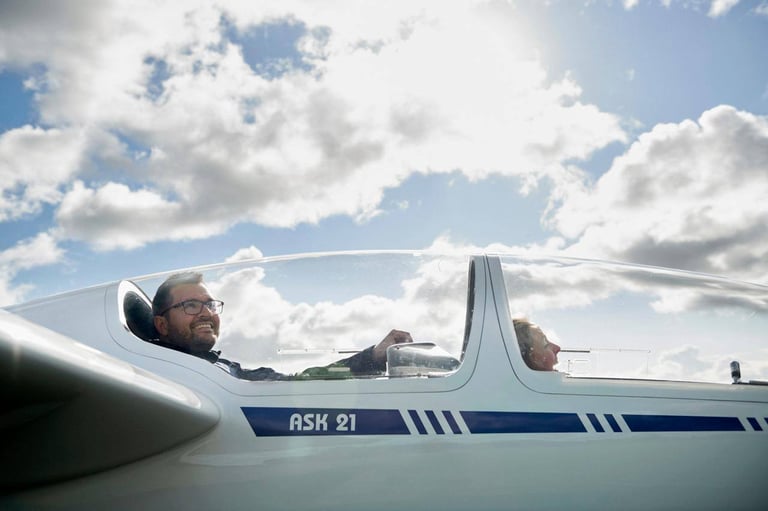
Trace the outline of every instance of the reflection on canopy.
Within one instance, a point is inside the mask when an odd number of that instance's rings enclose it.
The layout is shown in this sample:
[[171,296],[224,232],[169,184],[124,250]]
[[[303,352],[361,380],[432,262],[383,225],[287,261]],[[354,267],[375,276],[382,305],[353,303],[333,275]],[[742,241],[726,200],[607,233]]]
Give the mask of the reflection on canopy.
[[563,347],[558,368],[577,376],[605,376],[721,382],[730,382],[729,361],[740,360],[744,376],[749,379],[768,379],[768,352],[764,339],[768,324],[768,288],[718,277],[647,267],[579,260],[501,257],[512,317],[527,317],[541,326],[548,336]]
[[226,313],[222,316],[221,337],[217,347],[226,358],[239,361],[245,367],[269,366],[282,373],[297,373],[308,367],[325,365],[377,343],[393,328],[409,331],[416,341],[432,341],[456,357],[460,356],[465,321],[468,257],[403,254],[354,255],[344,254],[307,258],[286,258],[259,261],[235,267],[226,267],[206,273],[205,279],[214,296],[226,302]]

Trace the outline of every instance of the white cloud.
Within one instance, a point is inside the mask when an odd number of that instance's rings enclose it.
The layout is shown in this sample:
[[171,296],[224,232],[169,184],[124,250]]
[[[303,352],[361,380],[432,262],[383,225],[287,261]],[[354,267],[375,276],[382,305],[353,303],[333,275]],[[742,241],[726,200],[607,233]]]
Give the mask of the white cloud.
[[42,266],[54,264],[61,261],[64,253],[62,249],[58,247],[54,237],[47,233],[41,233],[32,238],[21,241],[12,247],[0,252],[0,306],[13,304],[21,301],[33,287],[29,285],[15,286],[13,280],[19,272]]
[[51,264],[59,261],[64,252],[57,246],[54,238],[49,233],[40,233],[33,238],[25,240],[16,244],[15,246],[0,253],[0,264],[8,273],[15,273],[19,271],[39,266]]
[[730,361],[735,360],[740,361],[742,372],[745,381],[754,380],[762,380],[768,376],[768,358],[764,349],[759,352],[733,352],[725,354],[717,355],[703,353],[699,346],[685,345],[661,353],[655,363],[649,367],[650,371],[647,377],[662,379],[704,381],[726,383],[730,383]]
[[626,10],[630,10],[634,8],[639,4],[639,0],[623,0],[623,5]]
[[[255,10],[247,3],[152,4],[152,17],[140,6],[101,2],[40,10],[33,3],[4,3],[0,20],[0,60],[18,66],[45,65],[30,81],[46,128],[26,126],[0,134],[0,220],[37,212],[43,203],[56,206],[57,237],[84,240],[100,250],[135,248],[154,241],[196,239],[222,233],[238,222],[253,222],[278,228],[316,222],[333,215],[347,215],[362,223],[381,213],[382,196],[414,173],[461,171],[473,181],[494,173],[521,176],[527,192],[542,178],[550,178],[554,190],[545,219],[556,235],[541,244],[545,249],[767,279],[765,233],[765,119],[726,107],[713,108],[698,120],[658,126],[641,136],[594,186],[577,163],[614,141],[627,141],[618,118],[580,101],[581,88],[570,76],[549,78],[525,36],[525,24],[491,3],[478,10],[473,3],[429,2],[385,5],[375,2],[351,10],[346,3],[280,2]],[[244,33],[255,25],[289,20],[308,29],[299,45],[304,66],[273,76],[259,76],[244,59],[242,49],[226,38],[222,16]],[[734,2],[713,2],[711,12],[725,13]]]
[[123,184],[109,183],[96,189],[87,188],[81,181],[77,181],[64,197],[56,214],[59,229],[56,235],[90,240],[96,250],[133,249],[148,241],[167,240],[185,240],[202,238],[223,232],[229,226],[223,223],[218,224],[207,217],[207,211],[203,209],[191,209],[187,206],[166,199],[154,191],[145,189],[133,190]]
[[[503,25],[489,8],[475,9],[473,3],[450,4],[432,2],[384,5],[374,2],[353,10],[347,4],[275,3],[256,11],[248,4],[225,2],[217,4],[151,4],[152,17],[141,6],[103,3],[39,12],[19,4],[6,9],[0,40],[7,49],[1,58],[19,65],[44,64],[46,72],[36,80],[41,119],[55,126],[75,126],[83,141],[74,147],[67,178],[77,171],[82,183],[59,198],[59,235],[89,242],[100,249],[137,247],[156,240],[199,238],[217,233],[240,221],[285,228],[341,214],[363,221],[377,215],[385,189],[400,185],[412,172],[450,172],[458,169],[474,180],[492,173],[527,175],[535,179],[562,173],[556,162],[584,158],[613,141],[626,140],[617,118],[579,100],[581,90],[571,78],[549,79],[525,38],[525,23],[505,17]],[[307,68],[294,69],[275,77],[258,76],[244,60],[241,48],[226,40],[222,15],[243,31],[266,21],[290,20],[309,29],[300,45]],[[130,204],[135,200],[140,205],[139,229]],[[62,178],[47,188],[61,193]],[[160,222],[155,229],[146,228],[145,219]],[[26,38],[30,26],[45,27]],[[15,162],[22,152],[9,150]],[[30,210],[31,199],[21,198]]]
[[715,18],[724,15],[728,12],[735,6],[739,3],[740,0],[712,0],[708,14],[708,16]]
[[762,2],[761,4],[755,7],[754,12],[759,15],[766,16],[768,16],[768,2]]
[[59,187],[70,179],[78,171],[84,146],[84,136],[75,129],[45,129],[27,126],[0,133],[0,221],[13,220],[27,214],[36,213],[43,203],[56,204],[61,198]]
[[768,205],[765,200],[768,195],[768,118],[753,115],[724,105],[703,113],[699,120],[657,126],[640,137],[625,154],[615,159],[610,170],[592,186],[583,181],[576,181],[562,189],[562,202],[550,210],[549,224],[567,238],[576,241],[564,251],[570,254],[639,262],[723,274],[755,280],[768,281]]
[[263,253],[256,247],[252,245],[252,246],[246,248],[240,249],[234,254],[226,259],[225,262],[229,263],[247,260],[252,259],[259,259],[263,257]]

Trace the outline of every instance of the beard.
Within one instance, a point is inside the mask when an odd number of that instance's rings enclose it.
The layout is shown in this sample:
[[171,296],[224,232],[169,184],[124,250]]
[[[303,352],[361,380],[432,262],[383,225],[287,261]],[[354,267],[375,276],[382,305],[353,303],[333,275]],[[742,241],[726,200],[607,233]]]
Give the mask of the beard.
[[202,322],[192,323],[181,328],[179,328],[174,325],[169,325],[169,333],[168,338],[176,345],[184,348],[192,353],[198,353],[210,351],[216,343],[218,339],[219,331],[218,325],[212,323],[212,328],[205,328],[201,329],[197,327],[200,323],[211,323],[207,321],[200,321]]

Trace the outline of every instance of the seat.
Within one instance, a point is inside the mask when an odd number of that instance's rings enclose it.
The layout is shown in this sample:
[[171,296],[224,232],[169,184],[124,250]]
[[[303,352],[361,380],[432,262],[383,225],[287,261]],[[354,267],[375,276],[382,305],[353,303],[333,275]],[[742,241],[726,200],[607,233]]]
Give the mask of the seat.
[[120,286],[119,295],[122,296],[122,310],[124,317],[125,325],[133,334],[142,339],[149,342],[153,342],[157,340],[159,336],[154,324],[154,316],[150,299],[137,285],[130,281],[121,281]]

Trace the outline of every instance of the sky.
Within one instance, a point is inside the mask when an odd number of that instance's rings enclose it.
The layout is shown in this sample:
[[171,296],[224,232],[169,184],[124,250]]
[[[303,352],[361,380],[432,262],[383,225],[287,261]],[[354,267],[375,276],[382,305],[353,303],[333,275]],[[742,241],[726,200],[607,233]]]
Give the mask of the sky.
[[686,269],[768,284],[768,0],[414,1],[141,2],[0,0],[0,306],[129,277],[239,258],[319,251],[459,247],[603,259]]

